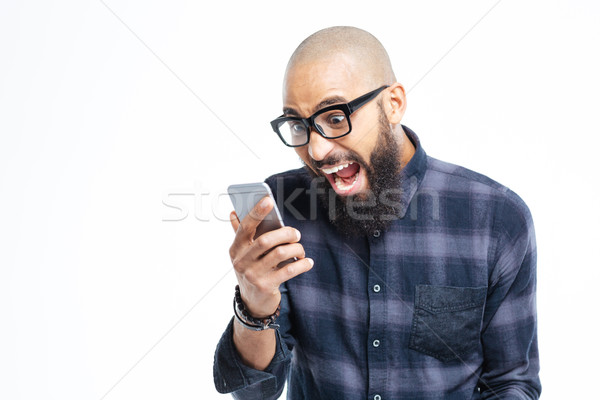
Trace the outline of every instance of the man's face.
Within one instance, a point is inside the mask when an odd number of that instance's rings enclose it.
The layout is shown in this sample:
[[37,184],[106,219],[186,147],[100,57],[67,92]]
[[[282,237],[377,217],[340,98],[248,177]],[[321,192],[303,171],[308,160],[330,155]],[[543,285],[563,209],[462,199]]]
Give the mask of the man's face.
[[[371,186],[366,173],[371,154],[375,148],[380,130],[380,111],[377,105],[377,100],[373,100],[351,115],[352,133],[341,138],[332,140],[324,138],[316,132],[312,130],[309,143],[305,146],[294,148],[304,163],[318,176],[324,176],[338,195],[343,197],[366,193]],[[364,73],[350,56],[336,55],[335,59],[318,61],[293,67],[287,73],[284,91],[284,110],[292,111],[297,116],[308,117],[320,109],[332,104],[346,103],[376,88],[365,83]]]
[[[336,194],[334,203],[326,190],[319,195],[321,204],[327,209],[331,221],[344,235],[353,236],[372,233],[376,230],[385,230],[398,213],[400,204],[400,147],[393,134],[380,100],[373,100],[351,116],[352,130],[350,134],[338,139],[326,139],[312,131],[308,145],[294,148],[314,177],[325,177]],[[360,73],[350,60],[342,58],[332,62],[317,62],[299,67],[288,72],[284,95],[284,109],[293,112],[296,116],[307,117],[322,108],[332,104],[348,102],[374,89],[364,84]]]

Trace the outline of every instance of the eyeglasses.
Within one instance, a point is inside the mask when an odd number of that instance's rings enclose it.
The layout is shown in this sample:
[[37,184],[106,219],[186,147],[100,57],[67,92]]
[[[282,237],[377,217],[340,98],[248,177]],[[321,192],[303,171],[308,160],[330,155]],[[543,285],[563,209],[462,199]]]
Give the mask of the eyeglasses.
[[351,132],[352,128],[349,116],[375,98],[380,92],[389,87],[387,84],[377,89],[359,97],[345,104],[337,104],[326,107],[318,111],[308,118],[292,117],[286,117],[282,115],[271,122],[272,127],[286,146],[293,147],[298,147],[303,146],[309,143],[311,128],[312,127],[323,137],[327,139],[336,139],[347,135]]

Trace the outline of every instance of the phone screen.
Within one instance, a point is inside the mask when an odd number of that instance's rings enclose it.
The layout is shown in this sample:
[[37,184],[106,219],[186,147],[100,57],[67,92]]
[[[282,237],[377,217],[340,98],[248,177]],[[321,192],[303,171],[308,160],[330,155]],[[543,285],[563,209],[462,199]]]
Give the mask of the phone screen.
[[[284,226],[280,213],[269,186],[263,182],[258,183],[238,184],[232,185],[228,187],[228,192],[239,220],[242,221],[260,200],[266,196],[268,196],[272,199],[274,206],[268,214],[257,227],[254,239],[269,231],[278,229]],[[285,265],[298,260],[294,257],[279,263],[278,267],[280,268]]]
[[228,186],[228,192],[239,220],[242,221],[260,200],[266,196],[271,197],[274,205],[270,212],[257,227],[256,233],[254,239],[266,232],[280,228],[284,226],[278,209],[270,189],[268,185],[262,181],[258,183],[239,184]]

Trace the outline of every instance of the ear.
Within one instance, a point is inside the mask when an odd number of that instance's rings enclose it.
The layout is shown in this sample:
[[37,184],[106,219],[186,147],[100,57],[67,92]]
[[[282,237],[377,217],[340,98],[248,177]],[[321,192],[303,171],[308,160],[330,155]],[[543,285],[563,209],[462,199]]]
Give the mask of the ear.
[[386,100],[387,102],[385,106],[387,117],[390,124],[398,124],[402,119],[406,109],[406,97],[404,87],[399,83],[395,83],[389,87],[389,95]]

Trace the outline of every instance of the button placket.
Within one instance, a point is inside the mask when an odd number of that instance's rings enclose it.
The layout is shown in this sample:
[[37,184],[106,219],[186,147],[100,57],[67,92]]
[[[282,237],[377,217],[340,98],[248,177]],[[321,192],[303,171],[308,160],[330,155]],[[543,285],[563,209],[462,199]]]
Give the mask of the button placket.
[[382,231],[376,230],[368,236],[369,248],[370,252],[368,274],[368,288],[367,293],[369,297],[369,324],[367,348],[368,367],[369,371],[368,387],[369,399],[378,400],[383,399],[378,392],[385,390],[387,374],[386,370],[383,366],[386,364],[387,356],[382,347],[382,341],[385,340],[385,330],[387,318],[387,314],[385,296],[383,291],[382,282],[386,277],[386,245]]

